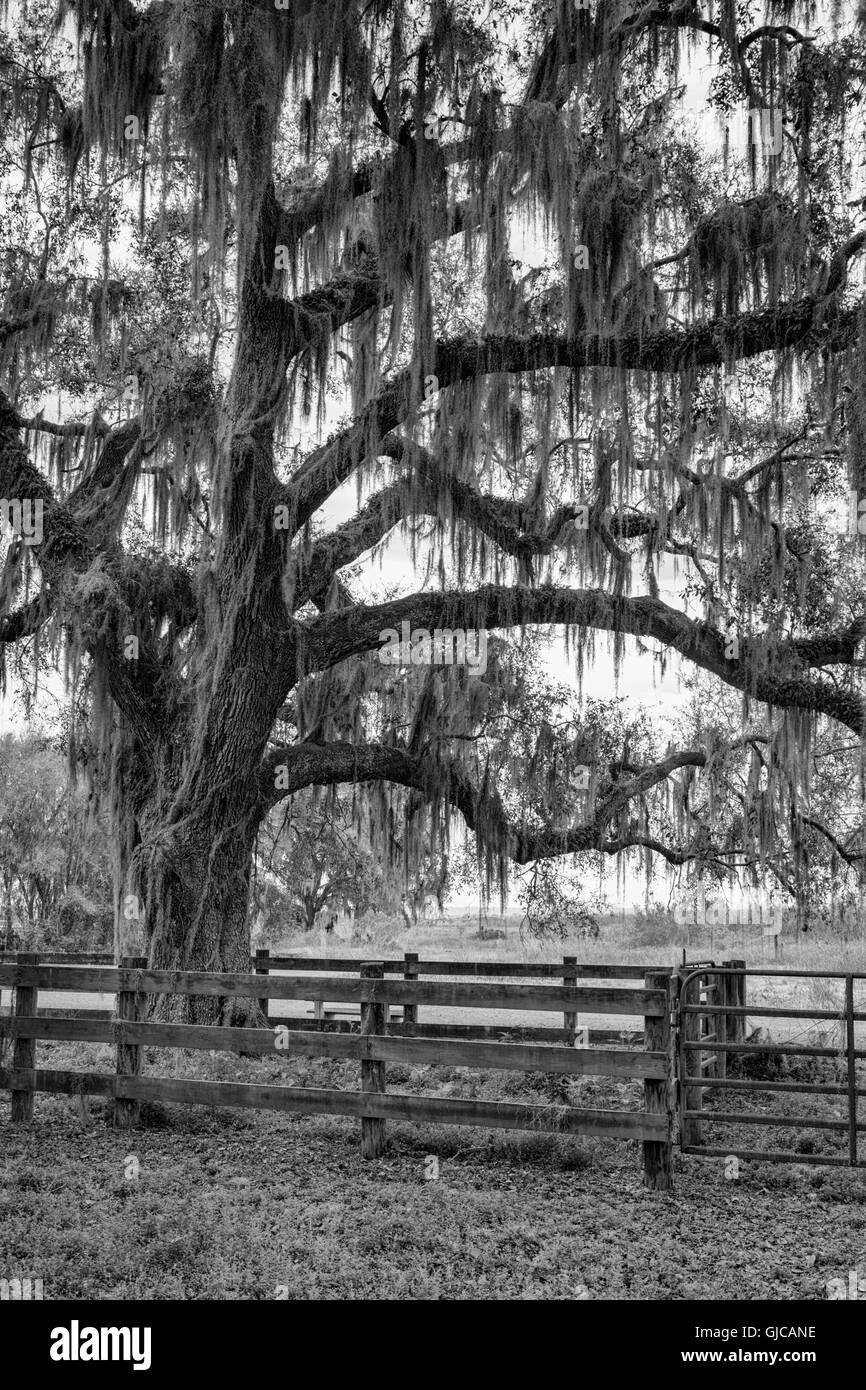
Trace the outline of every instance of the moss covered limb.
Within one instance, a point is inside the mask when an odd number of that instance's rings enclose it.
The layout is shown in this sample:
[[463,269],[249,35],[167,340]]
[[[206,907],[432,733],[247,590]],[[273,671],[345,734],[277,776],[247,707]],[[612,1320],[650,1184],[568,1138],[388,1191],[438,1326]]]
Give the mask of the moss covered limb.
[[[298,745],[271,750],[260,774],[261,803],[263,810],[304,787],[384,781],[410,788],[441,809],[458,811],[469,829],[479,835],[488,851],[501,853],[516,864],[594,850],[617,855],[628,843],[634,847],[652,837],[613,832],[628,804],[670,777],[677,769],[706,766],[708,757],[706,749],[683,749],[664,758],[600,800],[591,819],[566,831],[548,827],[528,828],[513,823],[495,789],[483,781],[479,782],[457,763],[414,754],[401,747],[378,744],[358,745],[333,743]],[[739,848],[712,849],[705,844],[688,849],[654,841],[653,847],[672,863],[685,863],[694,858],[734,857],[742,852]],[[281,790],[274,790],[274,771],[278,765],[283,769]]]
[[392,602],[324,615],[300,627],[306,670],[325,669],[350,656],[378,649],[382,630],[399,627],[404,618],[417,627],[485,629],[519,627],[542,623],[563,625],[584,635],[590,630],[652,638],[681,653],[688,661],[770,705],[825,713],[858,733],[866,727],[866,711],[860,695],[842,690],[829,680],[807,677],[808,668],[851,659],[862,625],[851,623],[821,639],[782,641],[773,648],[771,665],[765,661],[766,644],[744,638],[737,658],[726,657],[726,637],[704,621],[692,619],[657,598],[616,596],[602,589],[530,588],[487,585],[471,592],[417,593]]
[[[819,306],[814,298],[806,297],[791,304],[708,321],[687,329],[623,335],[588,334],[573,338],[558,334],[498,335],[485,338],[448,340],[437,344],[434,367],[440,389],[496,373],[528,373],[553,367],[626,369],[653,373],[676,374],[688,368],[730,365],[770,351],[806,350],[818,325]],[[369,455],[378,453],[381,441],[407,417],[412,396],[412,375],[408,370],[389,382],[351,425],[315,450],[275,501],[289,508],[296,532]],[[839,347],[856,336],[860,307],[838,311],[830,334]],[[825,341],[829,330],[825,322],[820,331]]]

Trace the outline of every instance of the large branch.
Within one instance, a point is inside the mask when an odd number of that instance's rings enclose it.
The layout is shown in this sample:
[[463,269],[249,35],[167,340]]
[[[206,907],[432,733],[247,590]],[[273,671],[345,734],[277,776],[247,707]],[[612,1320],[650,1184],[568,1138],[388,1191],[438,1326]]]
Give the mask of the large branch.
[[[80,605],[75,586],[99,555],[106,557],[103,588],[105,612],[96,613],[92,598],[82,611],[90,632],[84,644],[104,661],[112,696],[145,737],[157,731],[163,711],[158,692],[162,671],[154,652],[143,650],[137,663],[124,658],[119,637],[114,646],[106,635],[116,624],[113,581],[122,581],[123,556],[113,536],[125,508],[125,498],[134,480],[136,462],[129,457],[140,441],[139,421],[128,421],[106,434],[93,468],[63,503],[57,500],[46,478],[33,466],[20,437],[25,424],[4,393],[0,392],[0,495],[38,503],[42,508],[42,534],[33,548],[41,572],[42,590],[38,598],[2,618],[0,641],[13,641],[34,633],[54,610],[65,619],[68,602],[73,610]],[[189,616],[191,593],[188,577],[180,574],[176,618]]]
[[50,608],[46,595],[40,594],[10,613],[0,618],[0,644],[9,645],[35,634],[42,628],[49,614]]
[[863,851],[852,851],[846,848],[836,835],[820,820],[807,814],[801,817],[803,822],[811,826],[823,835],[833,847],[835,851],[845,862],[850,867],[865,859],[866,855]]
[[[615,543],[667,529],[686,505],[684,493],[671,508],[666,521],[628,508],[622,510],[567,502],[557,506],[543,528],[538,530],[536,510],[522,502],[482,492],[468,479],[461,477],[426,448],[393,432],[378,448],[378,455],[406,464],[408,473],[373,496],[356,516],[315,542],[308,560],[299,564],[299,577],[295,589],[295,610],[310,598],[321,609],[336,573],[377,544],[400,522],[427,515],[445,522],[461,520],[491,540],[500,551],[518,561],[518,583],[533,582],[535,559],[551,554],[567,540],[572,523],[580,517],[621,560],[628,557]],[[732,480],[679,467],[677,473],[695,487],[719,486],[754,516],[759,511],[746,493],[744,479]],[[799,555],[780,523],[770,523],[797,560]],[[763,469],[775,459],[784,459],[787,443],[759,466]],[[684,544],[674,547],[682,553],[691,554],[691,547]]]
[[[343,267],[326,282],[290,300],[278,300],[283,341],[280,346],[287,367],[300,352],[315,348],[338,330],[370,310],[387,306],[392,298],[390,287],[380,272],[377,254],[362,242],[356,242],[345,251]],[[441,240],[465,231],[474,217],[478,222],[476,200],[471,199],[440,211],[430,230],[432,240]],[[282,219],[286,213],[278,211],[273,236],[278,239],[286,233]]]
[[581,48],[596,57],[604,50],[612,51],[621,46],[629,39],[649,28],[690,29],[720,40],[722,36],[719,26],[697,14],[695,4],[686,3],[673,8],[642,6],[613,29],[600,25],[596,28],[587,14],[583,25],[579,10],[572,22],[573,32],[569,40],[557,25],[552,29],[534,64],[525,95],[527,101],[560,101],[564,100],[559,79],[560,70],[575,64],[581,59]]
[[18,333],[23,332],[33,327],[42,316],[46,314],[51,305],[40,303],[26,312],[11,318],[0,320],[0,345],[4,344],[8,339]]
[[700,14],[695,0],[686,0],[678,5],[639,5],[633,14],[626,17],[614,28],[603,23],[600,11],[595,23],[586,15],[582,25],[579,10],[573,20],[570,38],[563,34],[558,26],[553,28],[534,64],[526,92],[526,100],[564,101],[569,82],[561,83],[560,72],[585,60],[587,52],[594,58],[623,48],[627,42],[647,31],[657,29],[687,30],[704,35],[727,47],[746,96],[755,105],[765,104],[761,91],[756,87],[747,63],[747,51],[757,42],[767,39],[776,40],[786,50],[797,44],[811,44],[810,38],[788,24],[764,24],[752,30],[740,39],[723,24],[714,22]]
[[461,765],[387,744],[307,743],[271,749],[258,773],[261,816],[281,800],[307,787],[382,781],[404,786],[420,793],[423,799],[459,811],[469,829],[478,833],[486,846],[496,849],[518,864],[596,849],[612,855],[639,843],[664,855],[671,862],[682,863],[705,852],[696,850],[676,850],[646,836],[610,837],[611,823],[618,818],[628,801],[642,795],[683,766],[705,766],[709,759],[705,748],[680,750],[641,772],[600,804],[591,820],[563,831],[548,827],[532,828],[513,824],[497,790],[486,781],[479,788]]
[[[533,512],[522,503],[479,491],[473,484],[436,459],[429,450],[394,435],[382,443],[379,454],[410,465],[409,472],[370,498],[359,513],[334,531],[316,540],[307,561],[298,561],[298,576],[294,590],[294,609],[298,609],[309,599],[322,608],[330,585],[340,569],[353,562],[385,538],[389,531],[401,522],[427,515],[445,522],[462,520],[487,537],[504,553],[517,561],[519,582],[531,581],[533,559],[549,554],[564,540],[570,524],[582,513],[579,505],[565,504],[558,506],[542,531],[535,528]],[[636,534],[628,516],[616,521],[624,534]]]
[[593,824],[555,835],[550,831],[528,831],[512,826],[498,794],[489,788],[479,790],[459,764],[439,762],[389,745],[329,743],[300,745],[270,751],[259,776],[261,814],[284,797],[307,786],[386,781],[418,791],[426,801],[439,803],[459,811],[471,831],[483,827],[484,841],[518,862],[596,848],[599,834]]
[[866,630],[865,620],[828,635],[779,642],[768,655],[763,638],[742,637],[736,657],[726,657],[729,638],[705,622],[695,620],[654,597],[615,596],[601,589],[575,589],[546,586],[535,589],[487,585],[473,591],[417,593],[391,602],[322,615],[308,624],[298,624],[300,667],[307,672],[328,668],[349,657],[378,650],[383,644],[382,632],[399,627],[405,619],[416,628],[484,630],[532,625],[562,625],[654,639],[758,700],[782,708],[796,708],[827,714],[860,734],[865,726],[863,698],[824,680],[807,676],[809,668],[853,662],[857,645]]
[[[786,305],[707,321],[688,328],[619,335],[582,334],[576,337],[542,333],[526,336],[498,335],[480,339],[458,338],[437,343],[434,370],[440,389],[495,373],[527,373],[559,366],[573,370],[601,368],[678,374],[690,368],[726,365],[767,352],[807,348],[829,340],[846,343],[857,330],[859,306],[834,313],[825,312],[813,296]],[[284,490],[280,501],[287,506],[297,531],[347,478],[369,452],[407,417],[411,406],[413,377],[408,369],[390,381],[352,424],[312,452]]]
[[349,265],[338,272],[326,283],[290,300],[281,301],[282,330],[284,335],[283,349],[287,364],[301,351],[312,349],[338,329],[384,302],[384,284],[379,272],[377,256],[368,251],[356,256]]

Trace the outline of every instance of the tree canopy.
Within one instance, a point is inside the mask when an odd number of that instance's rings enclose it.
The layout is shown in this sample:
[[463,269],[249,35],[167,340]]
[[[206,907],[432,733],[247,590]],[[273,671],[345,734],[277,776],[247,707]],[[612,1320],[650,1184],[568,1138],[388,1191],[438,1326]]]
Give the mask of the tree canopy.
[[[9,211],[0,234],[0,491],[8,512],[0,637],[22,670],[55,661],[86,696],[97,732],[94,771],[111,804],[122,874],[140,908],[153,964],[237,970],[247,962],[250,873],[259,826],[281,801],[312,787],[341,787],[380,840],[411,862],[448,842],[455,815],[476,838],[487,884],[503,883],[509,867],[567,855],[655,856],[693,870],[778,867],[796,887],[817,834],[845,873],[860,874],[862,818],[810,796],[817,747],[846,743],[845,781],[859,797],[863,723],[861,497],[866,498],[863,125],[866,12],[796,0],[594,0],[533,5],[435,0],[66,0],[9,5],[0,55],[3,125],[0,176]],[[527,704],[519,739],[508,724],[526,689],[520,640],[548,627],[562,634],[580,674],[610,649],[615,669],[645,650],[706,678],[708,694],[679,743],[591,715],[533,721]],[[492,634],[487,665],[382,663],[376,654],[406,622],[410,631]],[[376,600],[376,575],[400,552],[412,579]],[[745,781],[740,817],[713,811],[723,776]]]

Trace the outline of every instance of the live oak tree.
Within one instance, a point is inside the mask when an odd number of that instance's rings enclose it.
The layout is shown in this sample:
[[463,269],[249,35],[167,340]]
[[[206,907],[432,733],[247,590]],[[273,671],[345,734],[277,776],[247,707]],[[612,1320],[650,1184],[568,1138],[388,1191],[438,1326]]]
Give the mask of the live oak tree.
[[[503,880],[509,866],[570,854],[655,855],[699,867],[742,851],[690,814],[696,784],[707,794],[722,754],[717,741],[596,755],[581,735],[561,744],[542,729],[522,809],[498,787],[485,720],[512,698],[508,671],[432,664],[415,680],[375,659],[386,630],[561,631],[581,670],[610,643],[618,667],[639,647],[703,672],[741,697],[732,751],[761,745],[785,768],[784,815],[808,815],[808,751],[815,728],[830,726],[859,748],[864,716],[857,648],[865,635],[857,504],[866,487],[866,345],[862,283],[864,10],[779,0],[760,8],[733,0],[562,0],[542,6],[379,0],[67,0],[60,6],[20,1],[3,42],[3,283],[0,497],[40,506],[38,543],[8,545],[0,638],[53,653],[75,683],[88,682],[126,901],[139,902],[151,963],[164,968],[247,969],[249,876],[259,825],[280,800],[310,787],[366,788],[367,815],[410,862],[461,818],[475,837],[487,881]],[[374,554],[394,544],[395,527],[417,578],[405,591],[376,603]],[[539,791],[591,764],[592,797],[545,810]],[[745,846],[759,860],[772,852],[773,815],[762,816]],[[688,121],[680,98],[691,74],[709,73]],[[852,489],[854,529],[846,539],[831,533]],[[819,605],[804,599],[819,574],[828,581]]]
[[292,925],[299,925],[306,931],[344,911],[361,917],[369,911],[399,910],[400,898],[396,874],[388,874],[360,833],[351,805],[344,805],[334,786],[323,792],[319,788],[303,791],[274,809],[260,827],[253,899],[256,907],[273,922],[272,932],[283,933]]

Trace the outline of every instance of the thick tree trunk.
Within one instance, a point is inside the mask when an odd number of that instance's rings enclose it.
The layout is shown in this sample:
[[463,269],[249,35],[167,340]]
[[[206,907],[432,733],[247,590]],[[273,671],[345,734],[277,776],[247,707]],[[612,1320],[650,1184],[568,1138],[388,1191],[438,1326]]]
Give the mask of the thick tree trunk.
[[[168,826],[158,835],[158,847],[142,855],[149,868],[145,882],[145,909],[149,964],[155,969],[250,973],[250,890],[254,827],[253,819],[248,815],[214,824],[202,819],[191,826]],[[227,996],[162,996],[151,1003],[153,1017],[187,1022],[266,1026],[256,1000]]]
[[307,932],[312,932],[315,927],[317,912],[317,905],[315,892],[310,892],[303,895],[305,927]]

